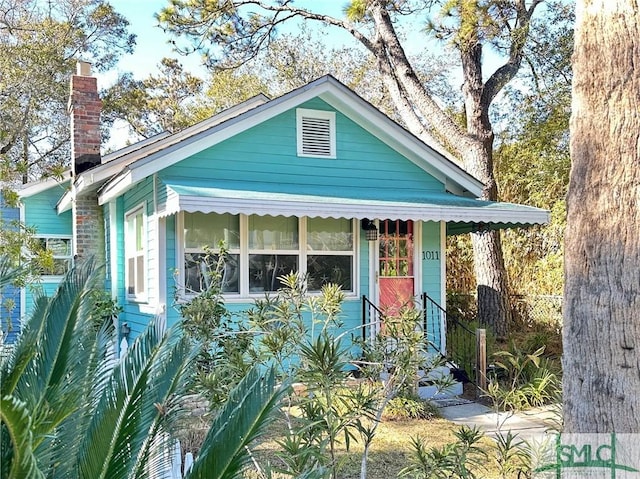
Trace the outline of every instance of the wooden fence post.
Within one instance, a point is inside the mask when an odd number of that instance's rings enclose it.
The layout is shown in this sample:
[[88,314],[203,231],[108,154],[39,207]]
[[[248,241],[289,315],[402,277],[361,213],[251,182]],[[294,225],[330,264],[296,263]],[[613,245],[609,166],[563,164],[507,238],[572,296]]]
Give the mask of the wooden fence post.
[[487,368],[486,329],[476,329],[476,374],[477,384],[480,391],[486,391],[487,387],[487,378],[486,374]]

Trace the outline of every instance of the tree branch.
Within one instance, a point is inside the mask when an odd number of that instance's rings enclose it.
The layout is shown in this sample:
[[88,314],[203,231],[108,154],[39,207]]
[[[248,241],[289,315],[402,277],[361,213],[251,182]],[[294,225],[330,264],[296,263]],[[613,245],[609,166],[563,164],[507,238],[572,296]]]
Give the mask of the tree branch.
[[483,90],[482,101],[484,105],[490,105],[492,101],[507,83],[513,79],[519,70],[522,63],[524,48],[528,36],[530,25],[530,21],[536,7],[545,0],[534,0],[528,10],[525,4],[525,0],[519,0],[516,7],[517,14],[516,19],[516,26],[511,32],[511,43],[509,57],[506,62],[491,75],[485,83]]
[[373,53],[376,48],[373,42],[356,28],[352,22],[344,21],[328,15],[318,14],[302,8],[298,8],[289,6],[290,2],[289,0],[278,6],[266,4],[261,1],[250,1],[245,4],[254,4],[267,11],[280,12],[287,12],[291,13],[295,16],[299,16],[305,19],[317,21],[344,29],[348,32],[369,50]]
[[[426,123],[444,137],[448,138],[460,156],[467,147],[470,141],[468,137],[439,106],[420,82],[399,41],[398,37],[388,13],[380,1],[374,1],[371,7],[372,17],[380,37],[380,41],[384,46],[384,51],[378,54],[386,58],[390,69],[393,73],[392,77],[386,74],[387,86],[392,94],[395,89],[406,92],[413,105],[411,109],[414,113],[405,119],[410,130],[419,137],[424,138]],[[419,111],[422,120],[418,119],[420,127],[416,126],[412,118],[415,114],[414,107]],[[396,82],[397,86],[390,85],[391,78]],[[433,136],[429,135],[430,139],[434,140]]]

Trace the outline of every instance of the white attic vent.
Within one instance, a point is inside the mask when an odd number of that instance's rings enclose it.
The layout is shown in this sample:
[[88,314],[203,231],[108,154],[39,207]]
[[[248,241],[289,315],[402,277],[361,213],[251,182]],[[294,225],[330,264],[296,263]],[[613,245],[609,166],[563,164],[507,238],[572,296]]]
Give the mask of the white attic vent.
[[309,157],[336,158],[335,123],[335,112],[324,111],[320,110],[297,109],[297,150],[298,156]]

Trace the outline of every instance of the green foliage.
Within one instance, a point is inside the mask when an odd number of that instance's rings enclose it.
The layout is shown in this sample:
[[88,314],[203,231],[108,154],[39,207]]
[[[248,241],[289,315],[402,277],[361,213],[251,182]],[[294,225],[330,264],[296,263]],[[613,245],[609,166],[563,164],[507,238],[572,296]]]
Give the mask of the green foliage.
[[496,434],[493,438],[493,446],[494,456],[501,478],[506,479],[518,474],[518,478],[524,472],[528,472],[530,468],[530,455],[531,449],[525,441],[520,439],[509,430],[504,434]]
[[275,391],[275,374],[272,369],[267,375],[260,374],[258,368],[252,368],[232,391],[228,400],[220,410],[210,427],[188,478],[225,478],[240,477],[243,468],[251,459],[246,450],[251,443],[265,432],[272,419],[272,411],[277,408],[285,390]]
[[439,411],[431,402],[414,395],[398,395],[390,400],[386,407],[384,414],[385,418],[393,420],[426,419],[432,419],[439,416]]
[[61,0],[54,2],[42,2],[38,0],[7,0],[2,3],[2,16],[0,20],[0,47],[3,53],[0,57],[0,104],[0,181],[11,183],[21,183],[47,175],[58,176],[68,165],[69,138],[67,109],[68,95],[68,80],[75,67],[75,61],[79,58],[92,62],[96,69],[103,71],[112,67],[122,53],[131,53],[136,38],[128,33],[128,22],[107,3],[99,0]]
[[[183,335],[178,324],[165,332],[159,322],[153,322],[133,343],[122,358],[118,359],[113,348],[117,336],[110,318],[105,320],[105,308],[95,306],[99,296],[94,293],[100,273],[86,262],[67,275],[52,298],[37,298],[33,313],[25,322],[14,348],[0,358],[0,446],[0,476],[8,478],[40,477],[117,478],[145,477],[148,466],[161,464],[168,459],[163,450],[182,411],[181,400],[186,392],[192,363],[197,351]],[[237,472],[248,459],[245,446],[263,431],[282,393],[275,389],[273,371],[262,375],[255,368],[230,396],[231,400],[223,409],[225,415],[215,421],[189,477],[203,477],[202,470],[208,470],[206,478],[237,478]],[[6,269],[3,257],[0,287],[10,281],[12,272]]]
[[485,395],[493,401],[495,407],[500,410],[515,411],[544,405],[556,400],[559,394],[560,382],[549,360],[543,357],[544,346],[532,352],[525,351],[512,344],[510,351],[499,351],[493,354],[495,370],[490,377]]
[[485,476],[478,474],[484,467],[487,456],[486,452],[479,446],[479,442],[485,436],[476,428],[472,429],[467,426],[463,426],[454,433],[456,441],[440,448],[427,446],[425,438],[416,437],[412,439],[412,448],[409,465],[400,472],[400,477],[409,477],[417,479],[473,478]]
[[126,121],[132,133],[147,138],[163,132],[176,132],[196,122],[193,111],[203,87],[203,81],[183,70],[182,65],[175,59],[163,58],[158,66],[158,75],[152,74],[144,80],[135,80],[130,73],[122,74],[116,83],[103,93],[104,103],[104,116],[106,124],[110,126],[118,119]]
[[194,391],[203,395],[214,410],[227,400],[229,393],[242,379],[256,361],[253,340],[254,334],[239,316],[230,314],[225,305],[221,285],[226,253],[224,245],[220,245],[219,252],[214,252],[210,249],[206,249],[204,263],[209,266],[205,280],[205,290],[186,302],[181,300],[181,292],[176,291],[176,304],[183,321],[184,334],[198,348],[193,385]]
[[130,72],[123,74],[116,83],[103,93],[105,123],[110,126],[117,120],[125,120],[132,134],[145,138],[164,132],[176,132],[214,115],[260,93],[268,93],[267,86],[254,73],[229,70],[213,71],[208,79],[199,78],[184,70],[181,64],[175,59],[163,58],[158,66],[158,74],[152,74],[142,80],[135,80]]

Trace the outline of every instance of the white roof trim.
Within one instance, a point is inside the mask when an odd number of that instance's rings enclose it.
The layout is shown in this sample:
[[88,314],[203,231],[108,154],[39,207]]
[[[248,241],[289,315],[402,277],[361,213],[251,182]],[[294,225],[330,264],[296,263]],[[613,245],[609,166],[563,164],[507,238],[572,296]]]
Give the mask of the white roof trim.
[[65,183],[69,182],[71,178],[71,170],[65,170],[62,175],[62,179],[52,178],[52,177],[22,185],[16,188],[16,192],[20,198],[29,197],[55,187],[59,187],[63,188]]
[[[81,173],[76,180],[76,194],[80,193],[95,185],[101,186],[104,181],[119,174],[126,174],[126,166],[164,149],[171,145],[179,142],[183,139],[195,135],[229,119],[265,103],[269,99],[264,95],[257,95],[212,117],[174,134],[162,133],[123,148],[103,157],[102,164]],[[70,208],[72,203],[71,192],[69,192],[58,202],[58,213]]]

